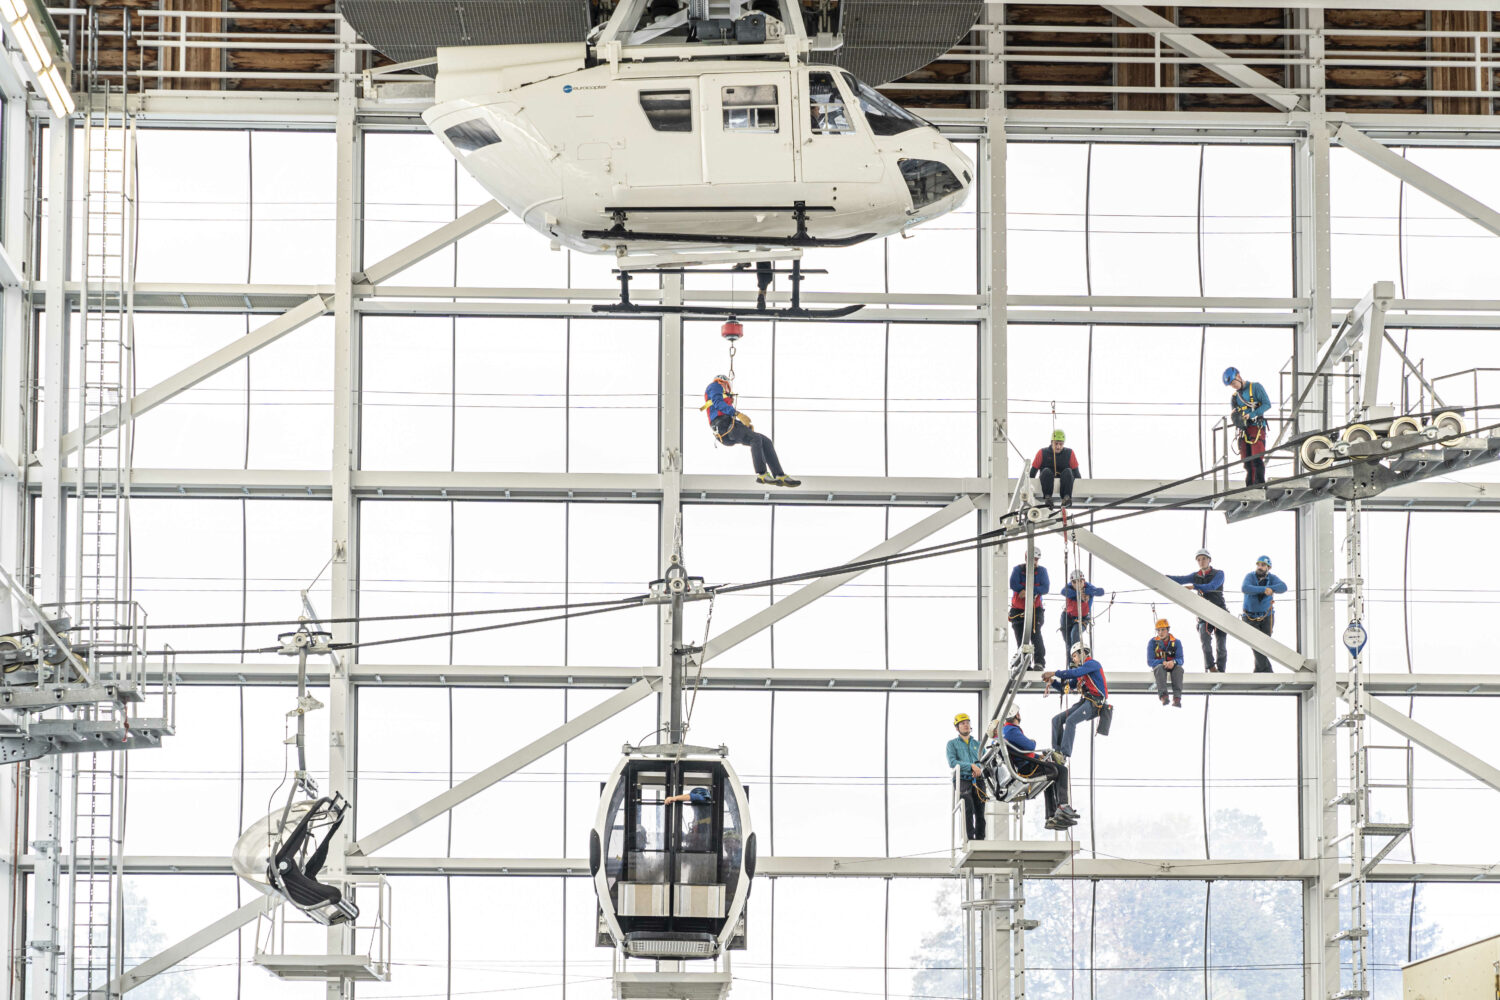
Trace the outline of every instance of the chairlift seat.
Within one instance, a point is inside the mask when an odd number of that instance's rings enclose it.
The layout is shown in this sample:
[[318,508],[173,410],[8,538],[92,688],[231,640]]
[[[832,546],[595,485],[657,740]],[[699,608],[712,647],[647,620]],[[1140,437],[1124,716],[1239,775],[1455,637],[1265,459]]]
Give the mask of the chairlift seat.
[[[348,805],[340,795],[318,799],[285,838],[268,863],[267,874],[271,885],[294,905],[320,923],[331,925],[350,922],[358,917],[358,908],[345,898],[339,888],[318,881],[316,877],[324,865],[332,839],[345,819]],[[316,827],[324,824],[328,825],[322,840],[305,862],[301,860],[304,848]]]
[[1044,775],[1029,777],[1020,774],[1008,751],[1014,748],[1002,738],[985,751],[980,762],[989,782],[992,796],[996,801],[1008,804],[1020,800],[1028,800],[1042,794],[1051,782],[1051,778]]

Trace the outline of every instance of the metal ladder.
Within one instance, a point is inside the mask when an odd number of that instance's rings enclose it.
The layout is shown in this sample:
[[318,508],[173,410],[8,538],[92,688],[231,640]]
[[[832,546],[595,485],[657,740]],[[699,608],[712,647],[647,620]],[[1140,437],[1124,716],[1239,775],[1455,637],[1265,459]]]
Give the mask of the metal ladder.
[[[1347,950],[1348,986],[1340,982],[1329,1000],[1363,1000],[1372,994],[1368,874],[1410,833],[1411,827],[1413,784],[1411,746],[1369,745],[1366,735],[1367,701],[1362,623],[1357,634],[1349,632],[1362,622],[1364,605],[1362,563],[1362,502],[1356,498],[1346,503],[1345,538],[1346,577],[1339,589],[1345,591],[1349,626],[1343,641],[1350,656],[1347,710],[1333,725],[1349,729],[1349,788],[1324,806],[1330,810],[1348,808],[1349,830],[1338,839],[1348,839],[1350,874],[1340,879],[1329,892],[1337,894],[1347,890],[1346,922],[1331,939]],[[1360,341],[1356,341],[1346,362],[1346,421],[1351,423],[1365,418],[1359,361]],[[1371,794],[1396,792],[1405,792],[1405,816],[1377,819],[1372,809]],[[1371,775],[1371,753],[1404,757],[1404,766],[1396,780],[1379,780]]]
[[[91,659],[122,651],[131,634],[119,628],[130,625],[129,518],[130,425],[126,413],[134,389],[132,351],[133,281],[136,222],[134,187],[135,125],[130,110],[130,12],[125,9],[121,35],[121,70],[107,75],[100,71],[98,7],[89,8],[85,79],[90,102],[82,124],[85,183],[80,311],[78,427],[84,431],[79,453],[74,587],[80,621],[75,638],[88,644]],[[74,757],[69,873],[70,917],[67,940],[67,989],[73,997],[112,997],[107,984],[123,972],[123,810],[126,768],[124,753],[93,753]],[[94,713],[119,713],[121,706],[107,701],[88,710]]]
[[69,995],[78,998],[113,997],[119,993],[107,991],[108,983],[123,971],[122,923],[123,803],[125,756],[123,752],[79,755],[74,766],[72,793],[73,805],[69,878],[71,912],[67,945]]

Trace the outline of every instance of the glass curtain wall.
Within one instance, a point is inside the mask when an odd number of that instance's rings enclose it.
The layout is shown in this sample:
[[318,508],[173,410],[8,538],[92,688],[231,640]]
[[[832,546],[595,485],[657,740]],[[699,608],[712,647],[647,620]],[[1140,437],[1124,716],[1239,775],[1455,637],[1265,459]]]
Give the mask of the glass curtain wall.
[[[1010,142],[1007,161],[1012,295],[1227,297],[1267,314],[1265,324],[1230,327],[1017,322],[1009,328],[1011,475],[1063,428],[1089,480],[1179,479],[1214,465],[1211,430],[1226,408],[1218,373],[1231,364],[1276,387],[1293,348],[1281,301],[1292,295],[1292,158],[1287,145]],[[522,301],[567,288],[610,289],[608,260],[548,250],[543,239],[507,216],[398,276],[422,308],[362,312],[359,466],[362,473],[600,474],[647,480],[657,472],[659,407],[681,407],[686,474],[750,477],[748,454],[714,445],[698,410],[701,387],[729,361],[713,323],[684,323],[681,400],[661,400],[660,326],[655,320],[475,315],[458,303],[497,288]],[[954,713],[981,711],[977,693],[922,689],[924,672],[981,670],[982,557],[965,552],[867,573],[722,655],[715,666],[771,669],[764,690],[701,689],[690,722],[693,741],[729,744],[770,855],[888,859],[946,858],[951,826],[943,749]],[[847,504],[795,493],[739,504],[686,496],[682,531],[690,569],[716,583],[755,581],[841,563],[933,514],[937,506],[904,498],[902,479],[972,481],[981,474],[980,328],[932,302],[928,322],[750,323],[735,360],[742,401],[794,474],[890,478],[890,502]],[[460,612],[600,600],[637,593],[658,574],[660,503],[652,497],[511,499],[483,488],[452,496],[391,486],[361,490],[358,514],[359,614],[432,613],[425,622],[367,622],[359,633],[368,642],[463,627]],[[1298,857],[1297,697],[1219,694],[1164,714],[1152,695],[1121,694],[1114,735],[1081,741],[1073,773],[1085,858],[1246,862]],[[1301,987],[1301,887],[1296,881],[1152,879],[1145,864],[1138,878],[1032,882],[1031,995],[1050,998],[1297,996]],[[142,129],[140,282],[249,284],[297,299],[333,277],[334,145],[327,132]],[[250,665],[276,656],[227,652],[275,637],[234,623],[295,617],[302,589],[325,611],[330,504],[311,486],[301,498],[147,490],[133,502],[136,595],[156,622],[226,622],[193,634],[194,662]],[[962,988],[957,889],[951,879],[865,876],[767,878],[750,903],[750,949],[736,958],[736,997],[957,996]],[[490,874],[395,875],[396,979],[362,996],[609,996],[608,953],[594,948],[594,900],[584,878]],[[206,380],[140,420],[134,464],[153,483],[325,471],[332,444],[332,321],[324,317]],[[178,734],[161,750],[132,754],[127,853],[221,857],[284,787],[287,686],[216,683],[181,691]],[[366,678],[357,689],[357,831],[368,832],[605,699],[609,691],[583,686],[400,686]],[[624,743],[651,735],[657,719],[647,700],[386,848],[401,858],[583,858],[600,786]],[[1410,295],[1483,298],[1494,263],[1464,224],[1353,158],[1334,154],[1335,272],[1339,297],[1397,275]],[[1451,538],[1483,518],[1419,512],[1372,514],[1366,541],[1372,604],[1402,618],[1405,641],[1370,650],[1376,671],[1484,672],[1448,623],[1493,601],[1487,587],[1451,576]],[[358,654],[363,665],[655,669],[657,616],[640,609],[595,618],[373,646]],[[484,201],[484,195],[425,133],[367,133],[361,228],[367,265]],[[1229,525],[1212,513],[1175,511],[1096,521],[1098,533],[1168,572],[1189,573],[1201,545],[1235,582],[1265,553],[1287,583],[1277,637],[1292,642],[1299,598],[1292,514]],[[974,203],[908,238],[807,255],[819,291],[963,297],[978,295],[979,222]],[[1389,885],[1376,890],[1377,996],[1396,997],[1400,965],[1490,931],[1500,900],[1491,885]],[[128,879],[130,965],[247,899],[229,874],[138,874]],[[1418,750],[1417,835],[1399,860],[1496,860],[1442,817],[1495,825],[1493,793]],[[274,314],[259,304],[138,315],[138,381],[145,387],[259,326]],[[1110,670],[1140,671],[1153,619],[1167,613],[1198,670],[1193,623],[1085,554],[1081,566],[1101,588],[1094,648]],[[199,954],[160,988],[162,997],[313,996],[244,964],[254,944],[246,930]],[[1500,358],[1494,339],[1426,328],[1396,333],[1431,375],[1475,368],[1452,392],[1480,396]],[[1414,697],[1411,715],[1493,758],[1483,701]],[[1493,151],[1420,149],[1409,155],[1480,196],[1497,182]],[[793,690],[780,671],[902,670],[896,691]],[[1053,582],[1044,634],[1060,663],[1059,588],[1079,558],[1051,537],[1040,543]],[[715,601],[714,634],[767,607],[793,588],[764,586]],[[1026,728],[1044,741],[1055,700],[1022,698]],[[314,769],[327,768],[326,715],[313,715],[308,744]],[[972,538],[982,521],[970,513],[921,544]],[[1381,392],[1416,392],[1393,366]],[[1232,648],[1231,671],[1250,670],[1248,651]],[[707,607],[695,605],[686,632],[703,630]]]

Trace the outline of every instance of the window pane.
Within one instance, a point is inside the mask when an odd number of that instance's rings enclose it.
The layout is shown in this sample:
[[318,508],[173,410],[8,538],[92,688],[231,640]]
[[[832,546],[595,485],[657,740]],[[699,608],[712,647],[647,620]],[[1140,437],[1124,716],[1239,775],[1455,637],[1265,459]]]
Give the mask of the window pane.
[[465,471],[493,471],[562,472],[566,467],[567,330],[565,321],[548,319],[492,318],[457,318],[455,388],[458,404],[454,427],[456,467]]

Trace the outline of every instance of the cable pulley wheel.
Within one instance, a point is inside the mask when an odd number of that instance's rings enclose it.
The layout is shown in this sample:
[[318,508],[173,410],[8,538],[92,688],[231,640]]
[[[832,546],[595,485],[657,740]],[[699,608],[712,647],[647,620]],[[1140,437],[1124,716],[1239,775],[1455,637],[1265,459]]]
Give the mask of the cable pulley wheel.
[[1432,425],[1438,432],[1438,440],[1462,436],[1465,430],[1463,419],[1459,413],[1452,411],[1445,411],[1438,414],[1433,420]]
[[1420,432],[1421,424],[1418,419],[1407,416],[1403,416],[1393,419],[1387,430],[1387,436],[1393,438]]
[[[1365,424],[1352,424],[1341,435],[1343,441],[1350,445],[1363,444],[1375,441],[1379,435],[1373,428]],[[1349,456],[1358,461],[1368,460],[1368,457],[1353,456]]]
[[1313,435],[1302,442],[1299,452],[1302,463],[1308,469],[1312,471],[1321,471],[1328,468],[1335,462],[1337,455],[1333,448],[1333,441],[1325,435]]

